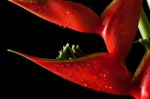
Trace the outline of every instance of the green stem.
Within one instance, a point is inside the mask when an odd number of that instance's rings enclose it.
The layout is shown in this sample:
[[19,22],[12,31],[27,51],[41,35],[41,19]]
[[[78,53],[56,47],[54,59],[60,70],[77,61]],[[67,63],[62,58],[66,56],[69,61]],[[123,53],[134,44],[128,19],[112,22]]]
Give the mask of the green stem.
[[140,38],[140,41],[145,47],[149,52],[150,50],[150,25],[147,17],[144,11],[144,9],[142,9],[141,15],[139,23],[139,27],[138,25],[142,38],[141,40]]
[[132,80],[132,84],[135,84],[139,82],[141,78],[140,77],[143,73],[145,67],[144,62],[145,64],[145,60],[147,56],[147,52],[148,54],[150,51],[150,25],[146,15],[143,8],[142,7],[141,17],[140,15],[139,27],[138,25],[142,38],[138,41],[142,42],[140,43],[143,44],[143,45],[146,49],[146,53],[137,69]]
[[148,4],[150,10],[150,0],[147,0],[147,4]]
[[139,29],[141,33],[143,39],[145,39],[150,38],[150,25],[148,21],[148,19],[145,13],[143,8],[142,7],[141,17],[140,18],[139,25]]

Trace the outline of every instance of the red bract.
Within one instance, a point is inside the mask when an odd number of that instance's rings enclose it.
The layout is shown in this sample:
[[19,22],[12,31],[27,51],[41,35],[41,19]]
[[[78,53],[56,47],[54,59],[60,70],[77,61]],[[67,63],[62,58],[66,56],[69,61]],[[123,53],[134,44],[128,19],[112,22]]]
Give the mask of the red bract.
[[130,81],[132,77],[131,75],[123,64],[119,62],[112,56],[106,53],[99,53],[91,55],[87,57],[80,58],[72,60],[66,60],[62,61],[56,60],[52,60],[40,58],[33,57],[28,55],[24,54],[14,51],[10,50],[12,52],[20,55],[30,60],[52,72],[68,80],[78,84],[92,89],[96,91],[100,91],[109,93],[114,94],[120,94],[127,95],[130,82]]
[[98,16],[89,8],[82,5],[78,3],[73,2],[68,0],[9,0],[12,2],[20,6],[34,14],[46,20],[54,23],[64,27],[68,27],[68,28],[82,32],[85,32],[92,33],[96,32],[96,29],[99,21],[98,20]]
[[[141,69],[140,67],[138,70],[138,74],[136,75],[137,79],[134,79],[134,81],[133,86],[131,90],[132,90],[131,93],[136,99],[150,99],[150,53],[148,52],[143,59],[143,61],[142,61],[140,66],[138,66],[143,68]],[[141,66],[142,65],[144,66]]]
[[126,57],[130,49],[136,33],[138,23],[138,19],[139,19],[142,0],[114,0],[106,9],[100,18],[89,8],[82,5],[81,4],[66,0],[43,0],[45,1],[39,0],[9,0],[12,2],[20,6],[36,15],[40,17],[56,24],[70,28],[81,32],[88,33],[98,33],[103,37],[109,52],[110,53],[99,54],[95,54],[88,57],[85,57],[73,60],[67,60],[63,61],[43,59],[34,57],[14,51],[10,50],[10,51],[20,55],[36,63],[50,71],[68,80],[78,84],[94,90],[99,91],[105,92],[113,94],[121,94],[128,95],[128,90],[130,83],[132,77],[130,73],[123,64]]
[[118,60],[124,61],[130,50],[132,45],[132,43],[136,35],[137,27],[140,14],[141,10],[142,0],[114,0],[111,5],[108,6],[104,12],[101,18],[101,23],[100,21],[99,29],[98,33],[103,37],[109,52],[118,58]]

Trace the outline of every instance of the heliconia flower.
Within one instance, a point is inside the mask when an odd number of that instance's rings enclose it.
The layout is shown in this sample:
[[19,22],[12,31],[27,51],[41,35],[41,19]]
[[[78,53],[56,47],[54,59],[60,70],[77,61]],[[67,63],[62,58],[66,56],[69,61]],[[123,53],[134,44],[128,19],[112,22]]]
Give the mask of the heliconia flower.
[[62,26],[67,27],[71,29],[86,33],[97,33],[101,35],[103,37],[109,52],[113,54],[121,60],[124,61],[126,56],[127,56],[131,48],[131,46],[136,34],[139,17],[141,9],[142,0],[113,0],[113,1],[105,10],[100,18],[89,8],[85,6],[75,2],[67,0],[8,0],[22,7],[32,13],[44,19],[59,25]]
[[143,67],[141,68],[139,68],[137,74],[134,76],[137,78],[133,79],[134,81],[134,82],[131,88],[131,95],[135,97],[137,99],[150,99],[150,52],[148,52],[144,57],[139,67]]
[[108,53],[99,53],[92,55],[75,59],[67,60],[52,60],[40,58],[35,57],[18,52],[12,50],[8,50],[20,55],[47,69],[48,70],[70,81],[94,90],[113,94],[126,95],[130,94],[128,92],[130,83],[132,76],[125,66],[124,61],[130,49],[134,39],[135,35],[137,29],[138,21],[140,15],[142,0],[114,0],[105,10],[100,18],[89,8],[85,6],[75,2],[67,0],[8,0],[20,6],[34,14],[44,19],[59,25],[78,31],[86,33],[96,33],[102,36],[105,42],[108,49]]

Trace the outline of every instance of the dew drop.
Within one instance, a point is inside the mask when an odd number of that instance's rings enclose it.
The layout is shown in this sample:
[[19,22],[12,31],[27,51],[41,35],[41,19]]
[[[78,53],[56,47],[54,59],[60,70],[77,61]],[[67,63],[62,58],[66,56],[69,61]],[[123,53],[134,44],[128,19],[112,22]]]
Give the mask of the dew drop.
[[112,89],[112,87],[110,86],[107,88]]
[[105,86],[106,90],[108,87],[106,84]]
[[106,78],[106,74],[103,74],[103,77]]
[[71,11],[65,11],[64,14],[65,17],[69,20],[71,17]]
[[85,84],[83,85],[86,87],[89,85]]
[[65,29],[67,27],[65,25],[61,25],[60,27],[61,29]]
[[105,88],[108,89],[112,89],[112,86],[105,85]]
[[68,11],[67,10],[66,15],[70,15],[71,13],[72,12]]
[[83,82],[83,79],[79,80],[82,82]]
[[108,76],[105,74],[101,74],[98,76],[104,79]]

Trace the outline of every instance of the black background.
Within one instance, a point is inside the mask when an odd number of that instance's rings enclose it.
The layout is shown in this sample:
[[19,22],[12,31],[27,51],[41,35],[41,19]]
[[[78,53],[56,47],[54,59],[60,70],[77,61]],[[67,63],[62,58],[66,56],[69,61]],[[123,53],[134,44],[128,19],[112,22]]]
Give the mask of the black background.
[[[1,69],[2,77],[1,81],[3,84],[1,89],[6,95],[3,94],[5,98],[9,96],[17,98],[22,98],[26,97],[35,99],[36,98],[47,99],[47,98],[51,99],[60,98],[70,99],[75,98],[103,99],[107,98],[110,99],[114,98],[115,99],[133,99],[132,97],[112,95],[93,91],[89,89],[84,88],[75,84],[65,80],[57,76],[37,65],[21,57],[11,53],[7,52],[6,49],[12,49],[40,57],[50,58],[54,58],[58,55],[58,51],[67,43],[74,44],[78,44],[84,52],[88,54],[96,52],[107,52],[104,42],[102,38],[97,35],[93,34],[82,34],[78,32],[65,28],[59,26],[41,19],[34,15],[15,5],[11,3],[6,0],[1,0],[0,3],[0,58],[1,56],[0,66],[4,69]],[[127,59],[127,66],[133,74],[136,68],[139,62],[144,53],[144,49],[142,45],[135,43]],[[112,0],[76,0],[74,1],[79,2],[93,9],[99,16],[104,9]],[[148,12],[148,8],[144,0],[143,6],[147,13]],[[137,37],[141,36],[138,33]],[[147,16],[150,17],[150,15]]]

